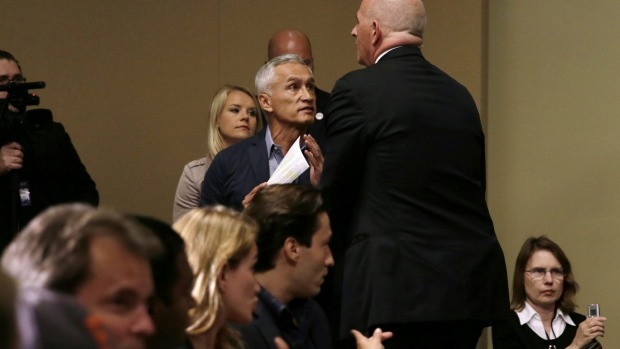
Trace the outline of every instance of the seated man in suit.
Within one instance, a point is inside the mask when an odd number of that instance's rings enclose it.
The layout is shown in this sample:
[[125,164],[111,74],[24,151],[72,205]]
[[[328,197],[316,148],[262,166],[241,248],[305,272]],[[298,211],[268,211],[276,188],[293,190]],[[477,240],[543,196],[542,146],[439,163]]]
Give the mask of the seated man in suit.
[[97,209],[85,204],[74,203],[53,206],[35,217],[8,246],[2,258],[2,268],[14,278],[21,289],[43,289],[65,294],[82,306],[93,316],[99,319],[101,324],[108,332],[109,343],[114,343],[114,348],[133,349],[146,349],[146,338],[155,334],[155,327],[149,312],[153,291],[152,270],[148,262],[161,253],[161,243],[153,234],[131,219],[111,210]]
[[252,195],[273,173],[280,162],[300,136],[306,147],[304,153],[311,167],[297,179],[297,183],[317,185],[322,171],[323,157],[320,149],[313,137],[305,134],[315,117],[315,90],[312,72],[298,55],[285,55],[276,57],[259,69],[255,80],[259,103],[267,118],[267,127],[253,137],[222,150],[214,159],[205,176],[201,193],[201,206],[207,205],[220,204],[239,209],[248,194]]
[[147,349],[169,349],[182,347],[186,341],[185,330],[190,324],[189,312],[197,303],[191,295],[194,278],[185,249],[185,243],[179,234],[168,224],[156,218],[134,214],[133,218],[150,230],[163,246],[163,253],[150,260],[151,267],[153,271],[153,280],[155,293],[150,305],[151,315],[156,328],[156,334],[147,338]]
[[[278,56],[286,54],[295,54],[301,57],[309,68],[314,72],[314,62],[310,40],[306,34],[298,30],[292,29],[281,29],[273,34],[270,39],[268,45],[268,59],[272,59]],[[308,129],[308,133],[312,135],[323,150],[325,139],[325,126],[326,120],[324,115],[330,95],[329,93],[320,89],[315,87],[317,117],[315,121]]]
[[248,348],[275,348],[274,341],[275,336],[282,337],[288,344],[290,348],[331,348],[330,332],[326,317],[319,305],[310,298],[318,294],[329,267],[333,266],[333,260],[329,244],[331,233],[329,218],[325,210],[320,193],[311,186],[288,184],[267,186],[257,192],[244,212],[258,222],[260,227],[257,239],[258,257],[254,267],[256,279],[261,286],[253,322],[239,328]]

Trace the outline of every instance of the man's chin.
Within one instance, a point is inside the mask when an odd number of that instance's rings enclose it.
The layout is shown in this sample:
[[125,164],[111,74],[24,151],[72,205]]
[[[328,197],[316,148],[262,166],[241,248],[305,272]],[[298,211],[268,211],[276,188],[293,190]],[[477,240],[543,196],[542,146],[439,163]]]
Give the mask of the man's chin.
[[315,121],[315,115],[314,113],[312,114],[304,115],[303,119],[301,123],[305,126],[309,126],[313,124]]

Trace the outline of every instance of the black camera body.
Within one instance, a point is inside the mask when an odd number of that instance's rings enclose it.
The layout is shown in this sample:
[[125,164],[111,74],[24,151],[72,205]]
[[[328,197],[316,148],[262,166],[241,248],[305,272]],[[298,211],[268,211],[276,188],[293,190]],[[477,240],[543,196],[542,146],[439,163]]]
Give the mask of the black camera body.
[[7,92],[7,97],[2,101],[7,105],[3,105],[2,113],[8,108],[8,103],[23,112],[26,106],[35,105],[39,105],[40,99],[36,94],[28,92],[30,91],[28,90],[45,88],[46,84],[43,81],[31,82],[18,83],[12,82],[5,85],[0,85],[0,92]]

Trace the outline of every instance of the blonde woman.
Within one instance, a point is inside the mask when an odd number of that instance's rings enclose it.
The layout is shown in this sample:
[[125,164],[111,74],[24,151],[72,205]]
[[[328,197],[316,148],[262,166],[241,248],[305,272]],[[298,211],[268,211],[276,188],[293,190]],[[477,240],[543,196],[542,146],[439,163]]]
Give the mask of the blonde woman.
[[[252,219],[234,210],[219,205],[192,209],[172,226],[182,237],[186,244],[188,259],[195,276],[195,284],[192,292],[197,304],[190,312],[190,326],[186,329],[192,349],[244,349],[239,332],[229,327],[225,323],[247,324],[251,322],[258,300],[259,286],[253,275],[253,267],[256,262],[258,253],[255,241],[259,227]],[[358,349],[383,349],[382,341],[391,338],[392,334],[378,329],[369,338],[353,330]],[[275,341],[275,347],[279,349],[288,349],[287,345],[279,336]]]
[[198,305],[190,311],[190,326],[186,330],[193,349],[216,349],[243,348],[239,334],[225,325],[228,322],[242,324],[246,324],[252,321],[252,314],[256,306],[259,287],[254,277],[252,269],[256,261],[257,255],[256,238],[258,227],[253,220],[231,209],[219,206],[192,209],[172,226],[185,240],[189,262],[195,276],[195,284],[192,292]]
[[185,165],[177,187],[173,209],[173,221],[177,220],[185,213],[199,204],[201,187],[207,170],[216,154],[223,149],[250,137],[262,129],[262,120],[256,99],[250,91],[244,87],[231,85],[224,85],[216,93],[211,104],[208,121],[207,136],[207,152],[205,157],[192,161]]

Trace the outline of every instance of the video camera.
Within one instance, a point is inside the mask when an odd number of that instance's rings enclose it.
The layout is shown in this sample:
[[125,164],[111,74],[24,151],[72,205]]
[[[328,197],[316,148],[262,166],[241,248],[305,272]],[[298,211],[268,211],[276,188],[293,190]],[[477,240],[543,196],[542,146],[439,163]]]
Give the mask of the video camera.
[[[5,85],[0,85],[0,92],[4,91],[8,94],[4,102],[5,102],[4,108],[8,108],[8,104],[10,104],[16,108],[23,111],[27,105],[38,105],[40,101],[39,97],[33,93],[29,93],[29,90],[36,89],[43,89],[47,85],[42,81],[37,82],[24,82],[18,83],[12,82]],[[2,110],[3,113],[6,110]]]

